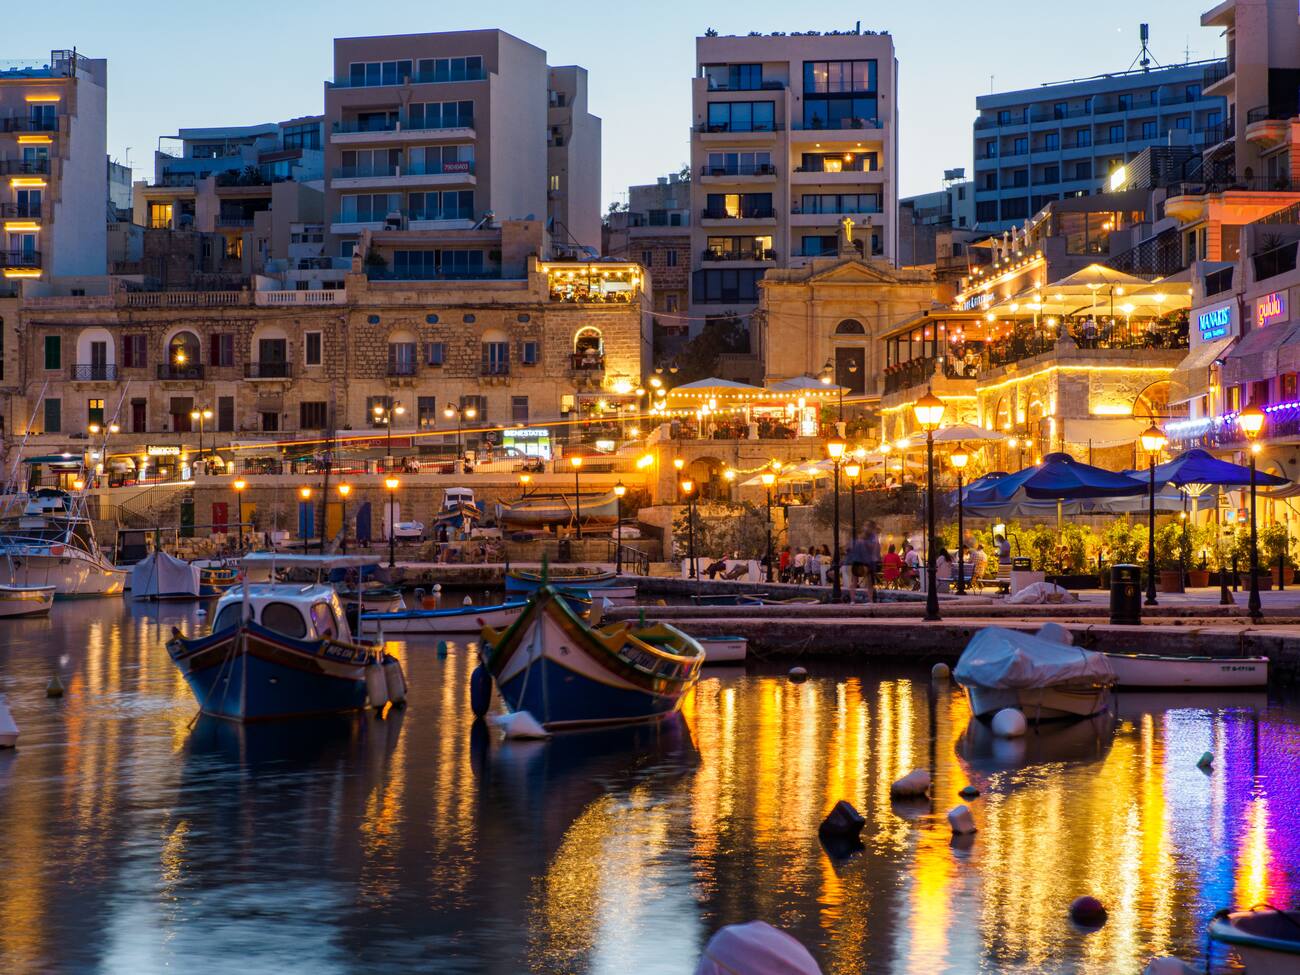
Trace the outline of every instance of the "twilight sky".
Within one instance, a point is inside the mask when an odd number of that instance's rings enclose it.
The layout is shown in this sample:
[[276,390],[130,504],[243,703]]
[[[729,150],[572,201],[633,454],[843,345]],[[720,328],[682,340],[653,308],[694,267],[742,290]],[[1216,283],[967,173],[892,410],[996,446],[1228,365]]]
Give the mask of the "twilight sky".
[[803,7],[773,0],[702,4],[685,0],[569,5],[513,0],[461,5],[414,0],[278,0],[232,0],[158,8],[80,0],[56,0],[52,16],[9,17],[0,44],[0,58],[46,58],[50,49],[76,46],[84,55],[109,58],[109,154],[149,170],[157,137],[184,127],[249,124],[323,112],[323,81],[330,75],[332,37],[498,27],[546,50],[550,64],[581,64],[590,70],[591,110],[603,119],[603,200],[623,199],[628,183],[649,182],[686,162],[695,37],[711,26],[721,33],[848,29],[859,19],[863,28],[891,32],[900,64],[900,196],[938,189],[944,168],[971,165],[971,125],[977,93],[1008,90],[1128,68],[1138,53],[1138,22],[1150,22],[1154,57],[1162,64],[1181,63],[1189,46],[1193,60],[1223,55],[1220,31],[1199,27],[1199,15],[1211,0],[1093,0],[1085,4],[1016,0],[978,4],[945,0],[854,4],[830,2]]

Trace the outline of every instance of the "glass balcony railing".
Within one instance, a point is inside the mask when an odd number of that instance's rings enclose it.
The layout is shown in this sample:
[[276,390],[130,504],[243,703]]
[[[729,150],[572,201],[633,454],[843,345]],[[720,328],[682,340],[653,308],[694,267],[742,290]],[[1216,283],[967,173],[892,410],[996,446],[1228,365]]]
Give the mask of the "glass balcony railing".
[[15,269],[37,269],[41,267],[41,252],[33,250],[9,250],[0,252],[0,267]]
[[419,163],[404,165],[378,166],[346,166],[336,167],[332,173],[334,179],[372,178],[429,175],[472,175],[475,171],[475,163],[471,161],[457,161],[455,162]]
[[343,120],[332,123],[332,131],[336,133],[381,133],[399,131],[440,131],[456,129],[473,129],[475,121],[471,118],[462,117],[452,121],[433,124],[423,121],[412,122],[408,119],[398,118],[375,120]]
[[0,160],[0,175],[50,175],[50,161],[46,159],[39,159],[17,160]]

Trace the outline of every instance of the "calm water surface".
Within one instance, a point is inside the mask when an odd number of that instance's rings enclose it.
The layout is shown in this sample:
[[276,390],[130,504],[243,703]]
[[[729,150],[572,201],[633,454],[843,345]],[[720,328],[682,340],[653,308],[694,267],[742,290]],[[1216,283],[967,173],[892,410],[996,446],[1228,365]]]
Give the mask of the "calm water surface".
[[[969,726],[965,702],[955,693],[932,693],[924,669],[839,667],[801,684],[737,670],[703,679],[680,721],[656,727],[505,745],[472,724],[466,689],[473,659],[464,647],[439,660],[431,644],[393,645],[406,664],[413,702],[397,717],[241,729],[194,719],[195,704],[162,647],[169,626],[201,627],[190,606],[60,603],[49,620],[0,623],[0,685],[23,732],[18,751],[0,753],[0,972],[258,972],[691,973],[700,948],[720,924],[761,918],[789,929],[813,950],[827,973],[1137,973],[1149,954],[1176,953],[1204,964],[1204,920],[1221,905],[1300,902],[1300,706],[1259,696],[1217,701],[1124,697],[1115,719],[1058,728],[1019,743],[993,742]],[[868,816],[862,852],[832,861],[816,840],[816,824],[837,798],[848,798]],[[944,815],[971,781],[984,791],[973,807],[980,830],[970,845],[953,846]],[[889,783],[917,766],[934,774],[934,804],[890,804]],[[1080,893],[1096,893],[1111,909],[1103,930],[1085,934],[1065,920],[1068,902]],[[58,668],[69,690],[63,701],[46,700],[45,683]],[[1210,776],[1194,765],[1205,750],[1217,756]],[[1225,972],[1233,963],[1216,949],[1212,968]]]

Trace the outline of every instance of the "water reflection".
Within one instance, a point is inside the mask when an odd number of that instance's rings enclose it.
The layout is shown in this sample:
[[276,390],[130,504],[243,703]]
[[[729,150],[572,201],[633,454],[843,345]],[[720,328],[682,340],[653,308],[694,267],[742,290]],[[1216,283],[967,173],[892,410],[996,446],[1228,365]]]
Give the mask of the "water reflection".
[[[387,716],[245,728],[199,719],[161,644],[172,624],[192,632],[203,625],[188,607],[61,604],[49,620],[7,621],[0,647],[0,684],[23,730],[18,754],[0,754],[0,812],[6,855],[0,874],[0,971],[221,970],[689,973],[706,938],[721,924],[760,917],[787,928],[812,948],[828,973],[1122,972],[1139,970],[1150,953],[1201,957],[1204,919],[1221,905],[1295,901],[1300,894],[1300,832],[1293,789],[1300,778],[1300,708],[1262,699],[1121,697],[1113,718],[1043,729],[1013,744],[991,739],[953,689],[936,692],[920,670],[844,668],[794,686],[780,676],[731,672],[703,679],[676,720],[656,726],[562,736],[546,743],[502,743],[470,714],[467,689],[473,648],[394,644],[411,681],[411,708]],[[816,839],[816,823],[842,797],[867,816],[861,852],[832,860]],[[971,804],[980,830],[969,844],[954,844],[944,817],[968,782],[983,794]],[[1068,901],[1086,891],[1108,903],[1111,922],[1089,935],[1065,921]],[[889,784],[915,767],[931,771],[934,797],[921,803],[890,802]],[[59,668],[69,692],[61,702],[44,699],[44,682]],[[1216,757],[1212,773],[1195,768],[1204,751]]]

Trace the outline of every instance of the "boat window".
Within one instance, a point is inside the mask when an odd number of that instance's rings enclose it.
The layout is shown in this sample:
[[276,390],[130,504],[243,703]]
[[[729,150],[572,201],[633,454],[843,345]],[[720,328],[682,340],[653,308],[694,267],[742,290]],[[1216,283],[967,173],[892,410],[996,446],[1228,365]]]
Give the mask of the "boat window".
[[235,626],[239,621],[242,604],[233,602],[228,604],[221,609],[212,625],[212,632],[215,633]]
[[292,604],[281,602],[273,602],[267,604],[261,611],[261,624],[267,628],[290,637],[301,638],[307,635],[306,625],[300,610]]
[[336,618],[332,607],[327,602],[320,602],[312,605],[310,609],[311,618],[316,634],[322,638],[335,638],[339,636]]

